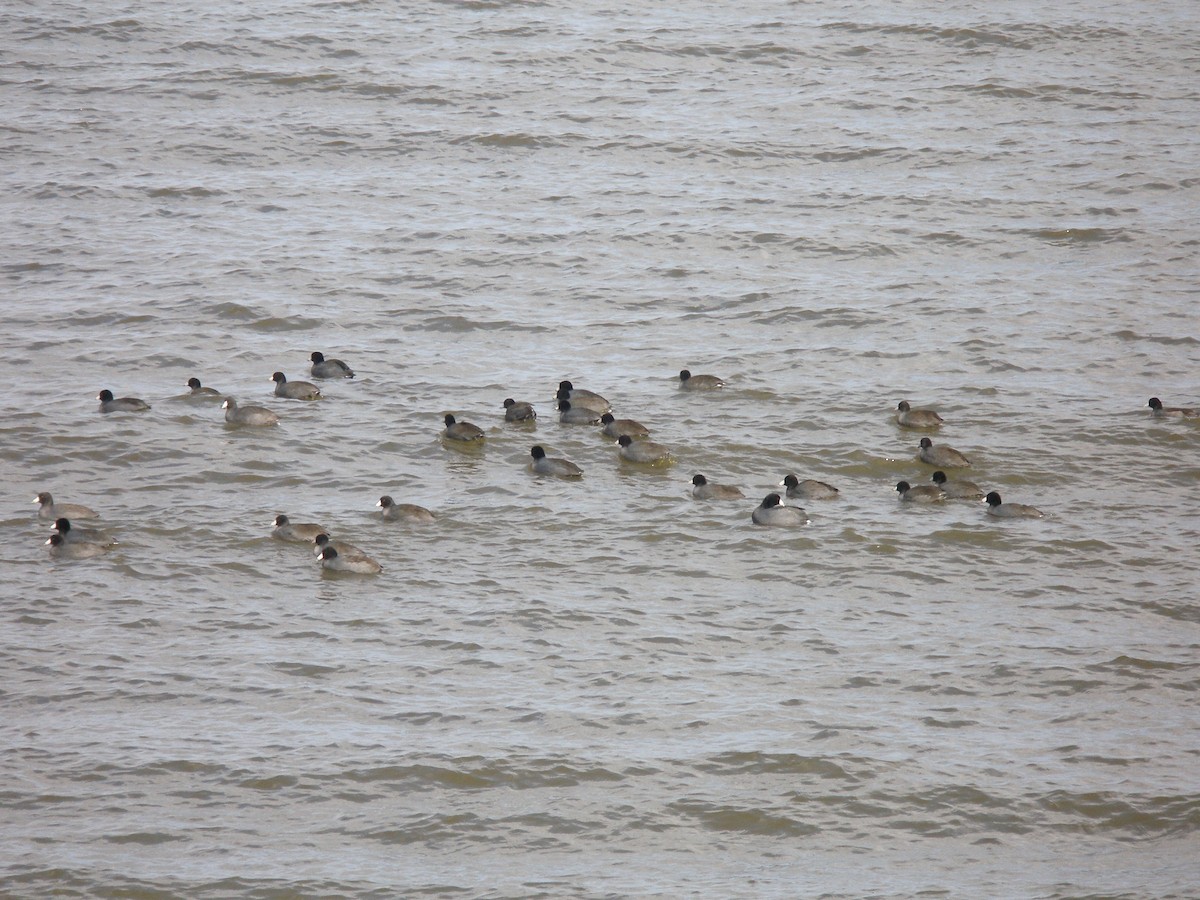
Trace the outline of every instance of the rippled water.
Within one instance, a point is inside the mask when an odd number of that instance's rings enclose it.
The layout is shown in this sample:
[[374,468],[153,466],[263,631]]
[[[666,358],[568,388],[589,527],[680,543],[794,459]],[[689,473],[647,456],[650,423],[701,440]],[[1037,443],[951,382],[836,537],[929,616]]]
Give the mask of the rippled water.
[[[82,6],[51,0],[2,12],[6,365],[0,439],[5,464],[0,889],[5,896],[860,897],[1189,897],[1199,882],[1197,763],[1200,424],[1149,419],[1147,398],[1197,405],[1197,29],[1194,4],[766,3],[645,7],[492,2]],[[967,452],[975,481],[1047,512],[1043,520],[991,521],[976,504],[899,505],[893,484],[930,476],[890,413],[906,398],[947,418],[934,440]],[[630,468],[593,429],[558,425],[550,398],[563,377],[602,393],[676,452],[668,470]],[[50,561],[29,499],[40,490],[99,508],[121,545],[100,560]],[[274,515],[323,523],[384,563],[378,579],[322,574],[306,548],[269,539]],[[836,483],[841,500],[807,505],[813,522],[800,533],[754,528],[749,512],[788,471]],[[302,378],[312,350],[344,358],[360,373],[311,405],[271,397],[271,372]],[[227,429],[217,402],[183,397],[191,376],[282,415],[276,430]],[[534,441],[584,466],[581,484],[535,478],[524,470]],[[381,524],[372,514],[381,493],[437,511],[430,527]],[[483,451],[457,452],[437,439],[447,411],[487,429]],[[743,487],[746,502],[695,503],[687,491],[693,472]],[[93,399],[100,388],[149,400],[150,413],[100,416]],[[719,395],[679,392],[682,366],[728,379]],[[502,422],[505,396],[538,404],[536,428]]]

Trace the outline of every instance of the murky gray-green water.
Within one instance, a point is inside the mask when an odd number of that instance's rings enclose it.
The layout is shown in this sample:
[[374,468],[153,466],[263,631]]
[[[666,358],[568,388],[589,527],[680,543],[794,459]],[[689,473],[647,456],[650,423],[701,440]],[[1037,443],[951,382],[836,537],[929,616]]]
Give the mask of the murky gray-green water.
[[[4,375],[0,395],[5,577],[0,593],[0,894],[15,897],[1193,897],[1199,880],[1200,422],[1152,420],[1146,399],[1200,405],[1196,210],[1200,204],[1200,31],[1194,3],[677,3],[665,8],[599,3],[75,4],[49,0],[0,11]],[[899,399],[936,407],[947,422],[933,438],[973,457],[972,479],[1047,513],[1043,520],[994,521],[979,504],[901,505],[892,486],[931,474],[891,415]],[[558,425],[550,398],[562,378],[601,392],[675,451],[669,470],[631,469],[593,428]],[[99,509],[121,545],[98,560],[51,561],[30,498],[43,491]],[[274,515],[320,522],[383,562],[377,578],[322,574],[308,549],[269,538]],[[789,471],[837,484],[841,500],[811,504],[802,532],[754,528],[750,511]],[[273,398],[271,372],[305,379],[312,350],[346,359],[359,373],[312,405]],[[274,430],[227,429],[218,403],[184,398],[189,376],[282,416]],[[525,468],[535,441],[586,469],[580,484],[533,477]],[[433,526],[384,525],[372,515],[382,493],[435,510]],[[437,439],[445,412],[486,428],[483,452],[455,452]],[[688,491],[693,473],[743,488],[744,502],[696,503]],[[153,404],[145,414],[100,415],[94,397],[103,387]],[[728,379],[718,395],[678,391],[682,367]],[[536,428],[503,423],[506,396],[538,404]]]

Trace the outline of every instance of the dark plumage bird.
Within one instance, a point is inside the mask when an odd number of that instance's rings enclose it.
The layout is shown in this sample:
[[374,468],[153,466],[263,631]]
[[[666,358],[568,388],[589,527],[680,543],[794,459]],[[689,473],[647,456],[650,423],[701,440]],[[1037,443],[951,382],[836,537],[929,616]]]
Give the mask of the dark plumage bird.
[[288,516],[280,514],[275,517],[272,537],[284,541],[302,543],[312,543],[318,534],[328,533],[328,529],[321,525],[313,523],[291,523]]
[[397,504],[390,495],[383,495],[376,504],[381,510],[380,516],[383,521],[431,522],[435,520],[434,514],[429,510],[419,505],[406,503]]
[[109,546],[115,545],[117,541],[107,532],[97,529],[82,528],[74,527],[68,518],[61,517],[56,519],[53,528],[62,538],[66,543],[91,543]]
[[663,465],[674,462],[669,448],[664,445],[648,440],[634,441],[630,435],[622,434],[618,439],[620,458],[631,463],[647,465]]
[[562,424],[580,425],[598,425],[601,420],[601,414],[594,409],[583,406],[576,406],[571,400],[562,399],[558,400],[559,420]]
[[684,369],[679,373],[680,389],[692,391],[706,391],[717,390],[725,386],[724,380],[712,375],[703,374],[694,376],[688,369]]
[[104,389],[98,394],[97,398],[100,404],[101,413],[124,412],[135,412],[149,410],[151,406],[140,398],[131,397],[115,398],[110,390]]
[[930,438],[926,437],[920,439],[918,458],[924,463],[942,468],[964,468],[972,466],[963,454],[953,448],[943,445],[935,447]]
[[1154,417],[1181,418],[1191,418],[1200,417],[1200,411],[1194,408],[1178,407],[1164,407],[1161,400],[1157,397],[1153,397],[1149,399],[1148,406],[1152,409]]
[[916,428],[932,428],[940,426],[943,422],[942,418],[937,412],[927,409],[912,409],[908,401],[903,400],[898,403],[896,417],[898,424],[905,427]]
[[801,481],[795,474],[788,474],[780,484],[786,488],[786,497],[790,499],[813,500],[823,500],[836,499],[841,495],[838,489],[826,483],[810,479]]
[[327,533],[323,532],[314,537],[314,554],[319,556],[326,547],[331,547],[337,551],[339,555],[346,557],[356,557],[369,558],[366,553],[355,545],[342,541],[333,541]]
[[650,436],[650,430],[637,421],[629,419],[616,419],[611,412],[607,412],[602,415],[600,420],[603,425],[602,434],[615,439],[624,434],[636,439]]
[[38,519],[48,521],[60,518],[75,519],[98,519],[100,515],[90,508],[79,504],[69,503],[56,503],[49,492],[41,492],[34,498],[34,502],[39,504]]
[[232,425],[264,427],[276,425],[279,421],[279,417],[273,412],[264,407],[254,406],[239,407],[235,398],[227,396],[222,405],[225,410],[225,422]]
[[210,387],[203,386],[198,378],[192,377],[188,380],[187,385],[190,389],[190,397],[215,397],[220,396],[220,392]]
[[595,392],[588,390],[574,387],[571,381],[565,380],[560,382],[556,399],[567,399],[577,406],[584,406],[594,409],[600,414],[611,411],[611,405],[607,399]]
[[555,396],[559,405],[564,401],[570,402],[573,407],[579,409],[584,409],[595,412],[598,417],[603,414],[611,411],[611,404],[602,397],[579,391],[572,392],[565,389],[560,389]]
[[310,356],[312,363],[310,371],[311,376],[324,379],[341,378],[355,378],[355,373],[346,363],[339,359],[326,359],[320,351],[314,351]]
[[986,499],[988,506],[987,514],[994,517],[1005,518],[1041,518],[1044,514],[1036,508],[1027,504],[1015,503],[1004,503],[999,492],[993,491],[987,494]]
[[798,507],[782,505],[780,495],[776,493],[769,493],[752,513],[752,522],[757,525],[779,527],[794,527],[806,525],[809,520],[805,510]]
[[703,474],[695,474],[692,481],[693,486],[692,493],[693,498],[699,500],[718,500],[743,499],[745,495],[738,487],[729,485],[710,483]]
[[95,557],[104,554],[110,549],[110,545],[97,543],[67,542],[62,535],[55,533],[44,543],[50,547],[48,552],[52,558],[61,559],[83,559]]
[[895,490],[900,494],[900,500],[907,502],[926,504],[940,502],[946,499],[946,494],[938,487],[932,484],[926,485],[911,486],[909,482],[903,480],[897,483]]
[[367,556],[342,556],[333,546],[327,546],[318,554],[323,570],[361,574],[377,574],[382,571],[382,566],[375,560]]
[[946,494],[947,498],[952,499],[983,500],[984,492],[972,481],[959,479],[949,480],[944,472],[937,470],[931,476],[933,482]]
[[485,437],[483,430],[474,424],[467,422],[458,422],[452,414],[446,414],[444,418],[445,428],[442,433],[443,437],[452,440],[465,442],[482,441]]
[[527,402],[518,402],[511,398],[507,398],[502,402],[505,409],[505,420],[509,422],[515,422],[528,421],[536,419],[536,412],[533,406]]
[[578,465],[565,459],[548,457],[543,447],[535,444],[531,449],[531,454],[533,461],[530,466],[534,473],[564,478],[577,478],[582,477],[583,471]]
[[271,380],[275,382],[274,395],[277,397],[309,401],[320,399],[321,395],[319,388],[309,382],[301,381],[288,381],[283,372],[275,371]]

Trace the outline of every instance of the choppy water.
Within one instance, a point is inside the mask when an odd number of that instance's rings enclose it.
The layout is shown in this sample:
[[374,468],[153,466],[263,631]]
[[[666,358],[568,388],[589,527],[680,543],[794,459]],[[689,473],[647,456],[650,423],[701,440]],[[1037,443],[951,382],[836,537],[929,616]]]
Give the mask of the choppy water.
[[[1197,308],[1199,31],[1193,4],[784,3],[561,6],[507,2],[82,5],[50,1],[2,11],[5,379],[0,401],[6,584],[0,590],[0,890],[5,896],[352,897],[1192,897],[1200,880],[1197,756],[1200,424],[1150,420],[1146,400],[1199,404]],[[973,479],[1048,513],[1039,521],[993,522],[976,505],[900,506],[892,485],[929,476],[889,414],[903,398],[938,407],[948,422],[934,438],[974,457]],[[676,451],[669,471],[632,471],[594,431],[555,423],[549,397],[561,378],[602,392]],[[39,490],[99,508],[122,545],[101,560],[50,562],[28,500]],[[376,579],[321,574],[307,549],[268,538],[276,513],[323,523],[385,564]],[[838,484],[842,500],[808,504],[813,523],[800,533],[754,529],[750,509],[789,471]],[[347,359],[360,375],[309,405],[270,396],[272,370],[301,378],[312,349]],[[191,375],[284,417],[266,433],[226,429],[217,405],[182,398]],[[586,468],[579,485],[535,478],[523,470],[535,440]],[[430,528],[382,525],[371,516],[383,492],[438,512]],[[488,429],[483,453],[452,452],[436,438],[446,411]],[[696,504],[686,490],[695,471],[745,489],[745,503]],[[102,387],[149,400],[149,414],[100,416],[93,398]],[[674,376],[684,366],[729,379],[719,396],[682,394]],[[536,430],[502,423],[508,396],[539,404]]]

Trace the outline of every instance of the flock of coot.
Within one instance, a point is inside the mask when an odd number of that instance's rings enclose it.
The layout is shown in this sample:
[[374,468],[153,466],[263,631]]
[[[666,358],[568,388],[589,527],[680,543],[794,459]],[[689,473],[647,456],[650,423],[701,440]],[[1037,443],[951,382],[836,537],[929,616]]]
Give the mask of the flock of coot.
[[[650,439],[650,429],[633,419],[616,419],[607,398],[562,380],[556,395],[559,422],[569,425],[599,426],[605,436],[616,439],[620,459],[638,466],[666,466],[675,462],[669,448]],[[1004,518],[1041,518],[1043,513],[1031,505],[1003,502],[998,491],[985,492],[971,480],[950,477],[942,470],[971,468],[970,460],[959,451],[921,437],[916,459],[936,468],[930,483],[912,484],[902,479],[895,488],[902,503],[935,504],[950,500],[986,501],[989,516]],[[52,521],[54,532],[46,543],[53,559],[85,559],[102,555],[117,542],[103,529],[72,524],[100,518],[97,512],[81,504],[56,502],[48,491],[37,495],[39,520]],[[272,538],[311,545],[323,570],[377,575],[383,567],[357,546],[330,538],[328,529],[315,523],[292,523],[285,514],[275,518]],[[835,500],[840,496],[838,489],[824,482],[788,474],[781,483],[784,493],[771,492],[750,515],[754,525],[773,527],[800,527],[810,522],[805,510],[784,500],[816,501]],[[225,421],[233,426],[266,427],[277,425],[280,416],[263,406],[243,406],[193,377],[186,383],[193,397],[223,398]],[[535,474],[566,479],[581,479],[584,470],[568,459],[548,457],[542,445],[533,445],[529,469]],[[427,523],[435,520],[433,512],[414,504],[398,503],[386,494],[378,502],[381,520]],[[903,428],[933,430],[943,425],[943,418],[933,409],[915,409],[904,399],[896,406],[895,421]],[[692,497],[702,501],[738,501],[746,498],[739,487],[710,482],[702,473],[692,477]],[[322,399],[320,388],[309,381],[290,381],[279,370],[271,376],[276,397],[306,401]],[[485,442],[484,429],[446,414],[441,439],[466,445]],[[355,378],[355,373],[345,362],[312,352],[310,374],[317,379]],[[101,413],[147,411],[151,406],[139,397],[115,397],[107,388],[98,394]],[[681,370],[678,389],[688,391],[718,391],[726,385],[722,378]],[[505,422],[528,422],[538,417],[533,404],[508,398],[503,401]],[[1165,407],[1156,396],[1148,404],[1155,418],[1200,418],[1197,408]]]

